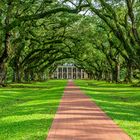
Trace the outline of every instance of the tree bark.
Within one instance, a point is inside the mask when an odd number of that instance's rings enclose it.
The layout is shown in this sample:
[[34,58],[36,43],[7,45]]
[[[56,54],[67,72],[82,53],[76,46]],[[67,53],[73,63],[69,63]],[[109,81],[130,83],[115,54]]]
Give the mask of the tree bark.
[[132,63],[129,61],[127,64],[127,73],[125,78],[125,82],[128,83],[132,83],[133,74],[132,67]]
[[[0,58],[0,85],[3,85],[5,83],[6,77],[6,73],[7,75],[6,70],[6,68],[7,64],[6,64],[8,60],[10,51],[9,52],[10,48],[10,31],[6,30],[8,29],[6,28],[2,30],[4,31],[3,32],[5,36],[4,37],[4,42],[1,44],[4,44],[4,50]],[[7,15],[5,19],[5,25],[3,26],[8,27],[10,23],[11,13],[13,7],[12,4],[12,2],[14,1],[10,0],[8,2],[7,12],[6,10],[7,14]]]
[[120,82],[120,65],[117,61],[115,65],[115,81],[116,83]]
[[5,48],[1,57],[0,58],[0,85],[4,85],[6,78],[6,73],[7,75],[6,70],[6,65],[7,67],[6,63],[8,59],[9,54],[10,42],[10,33],[6,33],[5,36],[5,41],[4,42]]
[[4,86],[6,77],[6,68],[5,63],[0,63],[0,86]]

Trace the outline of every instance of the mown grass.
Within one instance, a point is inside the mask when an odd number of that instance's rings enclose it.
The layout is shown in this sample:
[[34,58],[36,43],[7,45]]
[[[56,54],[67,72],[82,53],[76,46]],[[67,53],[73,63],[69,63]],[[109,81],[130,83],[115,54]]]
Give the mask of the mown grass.
[[42,83],[24,84],[13,84],[9,86],[11,87],[5,88],[0,88],[0,140],[45,140],[47,136],[48,131],[51,126],[52,121],[58,107],[61,98],[63,93],[64,88],[67,82],[63,81],[54,80],[46,82]]
[[135,88],[128,84],[110,84],[105,82],[101,82],[90,80],[78,80],[74,82],[82,88],[80,89],[84,90],[87,95],[91,97],[93,101],[95,101],[97,105],[101,107],[120,127],[134,140],[140,140],[140,88],[136,87]]

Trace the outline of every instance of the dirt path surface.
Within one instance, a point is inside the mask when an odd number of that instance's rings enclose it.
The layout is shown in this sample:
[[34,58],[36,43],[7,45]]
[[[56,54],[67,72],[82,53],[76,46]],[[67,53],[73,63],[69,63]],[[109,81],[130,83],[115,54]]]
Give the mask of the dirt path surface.
[[76,86],[74,84],[72,81],[69,81],[67,86],[64,92],[64,95],[60,104],[58,110],[56,114],[51,128],[48,135],[47,140],[133,140],[122,130],[104,113],[95,103],[91,101],[91,99],[87,96]]

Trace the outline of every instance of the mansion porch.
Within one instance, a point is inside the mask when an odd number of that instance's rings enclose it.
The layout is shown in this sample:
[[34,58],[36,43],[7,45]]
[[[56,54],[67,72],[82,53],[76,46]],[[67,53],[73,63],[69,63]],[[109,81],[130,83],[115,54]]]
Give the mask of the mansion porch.
[[88,78],[88,74],[82,69],[77,68],[77,67],[72,64],[62,64],[64,65],[59,65],[54,72],[51,77],[53,79],[87,79]]

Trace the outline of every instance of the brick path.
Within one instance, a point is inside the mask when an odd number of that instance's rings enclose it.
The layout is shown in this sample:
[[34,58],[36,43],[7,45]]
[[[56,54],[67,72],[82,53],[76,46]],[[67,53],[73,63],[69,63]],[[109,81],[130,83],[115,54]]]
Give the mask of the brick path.
[[91,99],[81,92],[79,88],[74,85],[72,81],[69,81],[67,86],[64,92],[64,95],[60,104],[51,128],[48,135],[47,140],[131,140],[131,138],[125,133],[107,116],[95,103],[91,101]]

